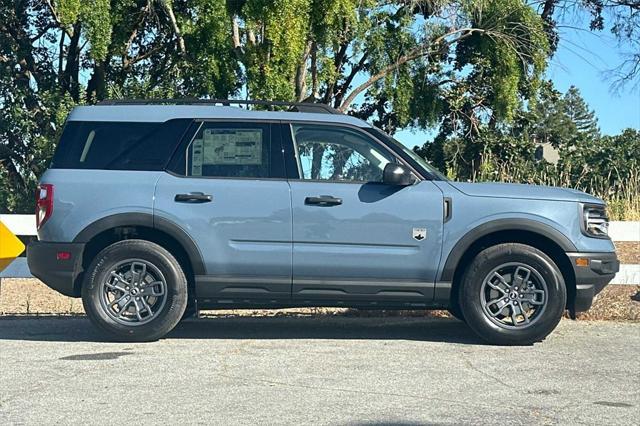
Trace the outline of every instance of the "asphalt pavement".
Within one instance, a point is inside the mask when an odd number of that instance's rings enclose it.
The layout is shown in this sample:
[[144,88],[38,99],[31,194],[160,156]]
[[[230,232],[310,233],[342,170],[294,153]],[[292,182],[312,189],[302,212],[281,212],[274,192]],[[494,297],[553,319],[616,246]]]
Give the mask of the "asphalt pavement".
[[640,323],[629,323],[564,321],[546,341],[527,347],[496,347],[482,344],[463,323],[450,319],[410,318],[293,317],[240,317],[191,320],[184,322],[166,338],[150,344],[104,343],[85,317],[72,318],[0,317],[0,424],[300,424],[367,425],[390,424],[638,424],[640,417]]

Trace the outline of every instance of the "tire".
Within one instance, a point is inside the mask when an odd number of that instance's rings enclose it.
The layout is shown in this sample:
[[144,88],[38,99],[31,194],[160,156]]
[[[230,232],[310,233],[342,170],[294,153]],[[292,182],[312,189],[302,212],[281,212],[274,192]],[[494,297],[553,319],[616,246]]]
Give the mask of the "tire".
[[460,297],[461,308],[467,323],[477,335],[491,344],[504,345],[529,345],[542,340],[553,331],[561,319],[565,309],[567,296],[565,282],[559,269],[552,259],[543,252],[531,246],[515,243],[507,243],[490,247],[479,253],[468,267],[463,276]]
[[195,300],[196,299],[189,298],[184,312],[180,320],[180,322],[185,321],[183,320],[195,319],[199,318],[199,309],[197,308],[197,304]]
[[174,328],[184,314],[187,303],[187,280],[178,262],[166,249],[150,241],[132,239],[118,242],[107,247],[96,256],[87,270],[82,289],[83,306],[89,318],[98,329],[113,340],[137,342],[154,341],[165,335]]
[[462,312],[459,302],[455,302],[447,309],[448,313],[456,319],[458,320],[466,323],[466,321]]

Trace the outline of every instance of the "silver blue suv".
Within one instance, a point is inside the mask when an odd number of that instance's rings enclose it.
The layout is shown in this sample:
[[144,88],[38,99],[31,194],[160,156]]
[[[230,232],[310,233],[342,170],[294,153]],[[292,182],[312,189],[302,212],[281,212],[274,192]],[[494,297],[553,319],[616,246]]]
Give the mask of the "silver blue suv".
[[530,344],[544,338],[556,327],[566,309],[573,315],[590,307],[594,296],[612,279],[620,266],[607,231],[608,221],[603,201],[576,190],[526,185],[451,182],[399,142],[367,123],[318,104],[290,104],[287,111],[272,111],[274,102],[260,110],[203,103],[113,101],[77,108],[70,114],[49,170],[43,176],[37,192],[38,241],[27,248],[30,271],[57,292],[82,299],[87,315],[99,329],[117,340],[146,341],[161,338],[183,318],[201,309],[264,308],[331,306],[370,309],[447,309],[484,339],[494,344]]

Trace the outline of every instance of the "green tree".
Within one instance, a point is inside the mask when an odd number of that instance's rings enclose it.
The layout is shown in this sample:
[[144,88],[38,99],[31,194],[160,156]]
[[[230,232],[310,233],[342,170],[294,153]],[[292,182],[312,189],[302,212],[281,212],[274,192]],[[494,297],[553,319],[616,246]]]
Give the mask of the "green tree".
[[517,115],[513,131],[515,136],[526,139],[530,139],[535,143],[548,143],[557,148],[564,146],[571,146],[579,140],[585,140],[595,144],[600,135],[594,111],[590,110],[585,101],[576,87],[571,86],[564,95],[554,88],[552,81],[544,81],[538,91],[529,101],[527,108],[521,108]]
[[584,140],[591,141],[596,141],[599,137],[600,133],[594,111],[589,108],[579,91],[575,86],[571,86],[563,97],[562,103],[565,114],[575,127],[575,132],[576,136]]
[[0,107],[0,211],[32,211],[32,195],[38,178],[47,166],[66,115],[73,105],[112,97],[151,97],[196,96],[228,97],[237,93],[242,84],[239,64],[235,61],[232,45],[229,41],[229,27],[224,0],[181,1],[159,0],[96,0],[89,2],[74,0],[20,1],[0,0]]
[[94,0],[88,3],[77,0],[0,0],[0,84],[0,178],[2,210],[29,211],[35,182],[47,164],[68,110],[76,104],[91,103],[110,97],[198,97],[225,98],[243,95],[253,98],[323,102],[373,122],[391,132],[400,127],[439,127],[444,136],[465,135],[478,139],[482,125],[512,119],[521,100],[534,93],[549,51],[543,20],[522,0],[381,1],[377,0]]
[[521,108],[518,113],[511,132],[514,136],[533,141],[535,143],[549,143],[556,147],[568,142],[572,134],[576,133],[574,124],[566,114],[561,93],[555,89],[551,81],[544,81],[535,95],[529,101],[528,108]]
[[597,147],[600,142],[600,134],[594,112],[590,110],[577,88],[571,86],[564,95],[554,88],[552,81],[542,81],[538,87],[537,91],[519,106],[511,122],[484,123],[479,126],[477,136],[457,135],[450,137],[441,134],[432,142],[427,143],[416,151],[426,158],[435,159],[434,165],[459,179],[488,178],[493,174],[498,178],[510,180],[510,173],[517,170],[519,180],[539,169],[535,159],[537,145],[547,143],[560,150],[565,158],[571,157],[569,153],[587,146]]
[[309,99],[320,101],[374,122],[390,131],[409,125],[421,127],[438,124],[447,114],[458,123],[476,120],[487,114],[509,118],[513,113],[521,97],[534,85],[545,66],[548,47],[542,20],[529,6],[519,0],[390,2],[343,0],[242,1],[232,11],[234,43],[247,74],[247,89],[251,97],[296,100]]
[[[0,209],[6,211],[32,211],[32,196],[37,178],[45,168],[54,148],[51,142],[56,138],[71,103],[68,89],[74,85],[66,78],[65,69],[75,66],[68,62],[66,68],[56,66],[56,55],[48,46],[54,41],[48,31],[51,24],[44,3],[15,2],[4,0],[0,5],[0,97]],[[62,89],[63,83],[67,89]]]

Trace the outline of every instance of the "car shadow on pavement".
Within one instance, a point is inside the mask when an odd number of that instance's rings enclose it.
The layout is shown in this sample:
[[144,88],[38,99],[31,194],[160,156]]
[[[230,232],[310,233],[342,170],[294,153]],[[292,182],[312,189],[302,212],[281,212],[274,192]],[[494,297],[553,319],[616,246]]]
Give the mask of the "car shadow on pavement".
[[[364,317],[318,316],[274,316],[252,317],[239,316],[190,319],[183,321],[163,339],[317,339],[358,340],[407,340],[431,342],[444,342],[468,344],[483,344],[464,323],[454,319],[440,318]],[[0,316],[0,340],[52,341],[67,342],[103,342],[108,340],[95,329],[85,316],[52,317],[34,316]]]

